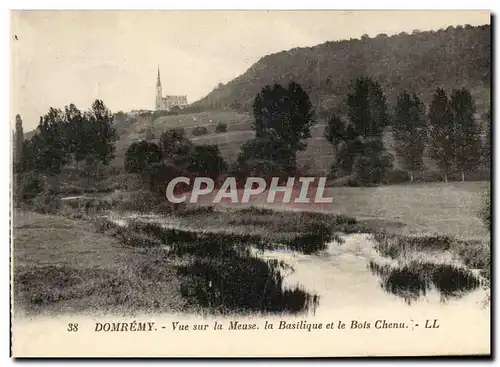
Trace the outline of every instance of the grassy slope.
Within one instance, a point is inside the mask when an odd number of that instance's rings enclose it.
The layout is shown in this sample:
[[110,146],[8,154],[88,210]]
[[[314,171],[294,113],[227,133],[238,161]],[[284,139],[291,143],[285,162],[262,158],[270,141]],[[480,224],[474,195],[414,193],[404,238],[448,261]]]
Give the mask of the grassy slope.
[[[152,123],[140,120],[126,129],[117,143],[116,157],[114,161],[115,166],[122,167],[126,150],[133,142],[146,137],[146,128],[152,127],[156,139],[167,129],[183,127],[187,135],[194,144],[217,144],[224,159],[228,162],[234,162],[237,158],[242,144],[253,137],[254,133],[251,127],[252,117],[248,114],[231,111],[210,111],[206,112],[164,117],[159,118]],[[298,165],[317,174],[324,174],[328,173],[333,162],[333,149],[331,145],[324,137],[325,122],[321,119],[311,130],[311,138],[307,140],[308,145],[306,151],[298,153]],[[395,155],[394,146],[390,133],[386,133],[384,140],[389,153]],[[192,136],[192,130],[197,126],[205,126],[208,130],[208,134],[200,136]],[[225,133],[218,133],[214,131],[218,122],[226,123],[229,130]],[[425,162],[429,168],[435,168],[433,163],[426,157]],[[398,167],[398,161],[394,166]]]
[[81,311],[90,312],[98,310],[131,312],[135,311],[158,310],[159,305],[169,310],[178,310],[185,306],[178,289],[178,280],[173,270],[172,263],[161,254],[130,248],[125,248],[114,238],[97,233],[91,224],[62,217],[23,212],[15,212],[13,236],[15,307],[20,307],[15,313],[45,311],[58,313]]

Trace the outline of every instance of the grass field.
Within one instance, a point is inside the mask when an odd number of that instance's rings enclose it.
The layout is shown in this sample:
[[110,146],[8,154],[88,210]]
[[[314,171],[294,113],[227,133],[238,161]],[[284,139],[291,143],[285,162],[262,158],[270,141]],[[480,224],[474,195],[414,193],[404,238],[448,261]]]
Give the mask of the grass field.
[[[277,202],[272,204],[266,203],[267,190],[260,195],[252,197],[249,204],[231,203],[227,200],[217,205],[236,208],[244,205],[250,205],[278,210],[295,210],[318,211],[331,214],[349,216],[365,223],[372,223],[375,227],[379,226],[394,233],[409,235],[447,235],[466,240],[481,239],[487,239],[490,234],[479,217],[479,212],[483,204],[483,199],[489,188],[489,183],[482,181],[474,182],[469,182],[392,185],[373,187],[334,187],[326,188],[324,196],[333,197],[333,202],[324,204],[309,204],[281,203],[282,194],[276,193]],[[210,204],[216,192],[212,196],[200,197],[204,204]]]
[[489,189],[489,182],[458,182],[456,183],[432,183],[408,185],[393,185],[369,188],[353,188],[345,187],[331,188],[327,190],[328,196],[333,196],[332,212],[347,215],[360,219],[373,219],[405,223],[405,227],[397,227],[402,234],[431,235],[441,234],[454,236],[463,239],[481,239],[488,238],[490,234],[478,216],[479,211],[483,203],[483,196]]
[[158,311],[160,307],[173,311],[187,308],[180,294],[178,278],[173,271],[172,260],[167,258],[157,251],[146,251],[136,248],[122,246],[117,239],[97,232],[90,223],[69,219],[59,216],[42,215],[29,212],[14,212],[13,241],[14,245],[13,258],[13,273],[14,305],[16,314],[45,312],[58,314],[68,312],[130,312],[139,309],[145,312]]

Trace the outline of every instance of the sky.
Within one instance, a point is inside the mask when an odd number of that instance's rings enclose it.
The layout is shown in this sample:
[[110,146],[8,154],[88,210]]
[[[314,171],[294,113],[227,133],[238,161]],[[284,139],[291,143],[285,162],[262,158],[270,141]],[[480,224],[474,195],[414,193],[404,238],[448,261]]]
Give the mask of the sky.
[[378,33],[394,34],[404,31],[410,33],[414,30],[435,30],[453,25],[481,25],[490,23],[489,11],[257,11],[147,11],[33,10],[11,12],[11,124],[16,114],[21,115],[25,132],[35,128],[41,115],[45,114],[50,107],[61,108],[73,102],[80,110],[87,110],[95,99],[101,99],[113,112],[137,109],[154,109],[156,75],[160,66],[163,94],[187,95],[188,102],[193,102],[208,94],[220,83],[225,83],[242,74],[263,56],[297,47],[309,47],[329,41],[361,37],[364,33],[375,37]]

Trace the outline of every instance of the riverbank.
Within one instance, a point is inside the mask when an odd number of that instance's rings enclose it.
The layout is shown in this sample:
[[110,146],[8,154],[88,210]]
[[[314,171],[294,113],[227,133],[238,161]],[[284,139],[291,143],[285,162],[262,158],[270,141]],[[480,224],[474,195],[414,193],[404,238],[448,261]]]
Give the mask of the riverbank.
[[[456,298],[485,286],[485,269],[489,269],[489,252],[480,252],[481,242],[457,242],[446,237],[429,237],[426,246],[414,241],[396,242],[406,237],[383,234],[349,217],[307,212],[285,212],[251,208],[226,211],[199,208],[176,215],[146,215],[113,212],[78,220],[63,217],[16,211],[14,219],[14,298],[16,307],[26,313],[117,313],[130,314],[147,312],[239,314],[257,312],[316,312],[317,307],[344,307],[346,299],[358,300],[370,293],[370,303],[378,299],[382,307],[389,293],[404,301],[419,299],[435,289],[442,294]],[[318,287],[333,275],[337,274],[327,287]],[[478,262],[472,262],[468,256],[475,251]],[[343,302],[332,301],[342,293]]]
[[151,251],[144,251],[140,248],[126,247],[115,238],[96,231],[92,223],[58,216],[15,211],[13,221],[13,278],[14,312],[30,314],[95,313],[117,312],[126,313],[139,309],[145,313],[167,308],[174,312],[187,310],[188,305],[180,294],[178,278],[173,271],[174,261]]

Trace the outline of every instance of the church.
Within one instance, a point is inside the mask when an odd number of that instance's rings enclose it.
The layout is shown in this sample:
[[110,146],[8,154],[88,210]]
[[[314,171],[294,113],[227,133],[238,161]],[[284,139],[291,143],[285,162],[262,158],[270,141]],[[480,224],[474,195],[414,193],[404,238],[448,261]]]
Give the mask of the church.
[[162,92],[162,88],[160,76],[160,70],[158,66],[158,73],[157,78],[156,89],[155,110],[163,110],[167,111],[171,110],[174,106],[178,106],[181,109],[188,105],[187,100],[187,96],[184,95],[180,96],[171,95],[167,95],[163,97]]

